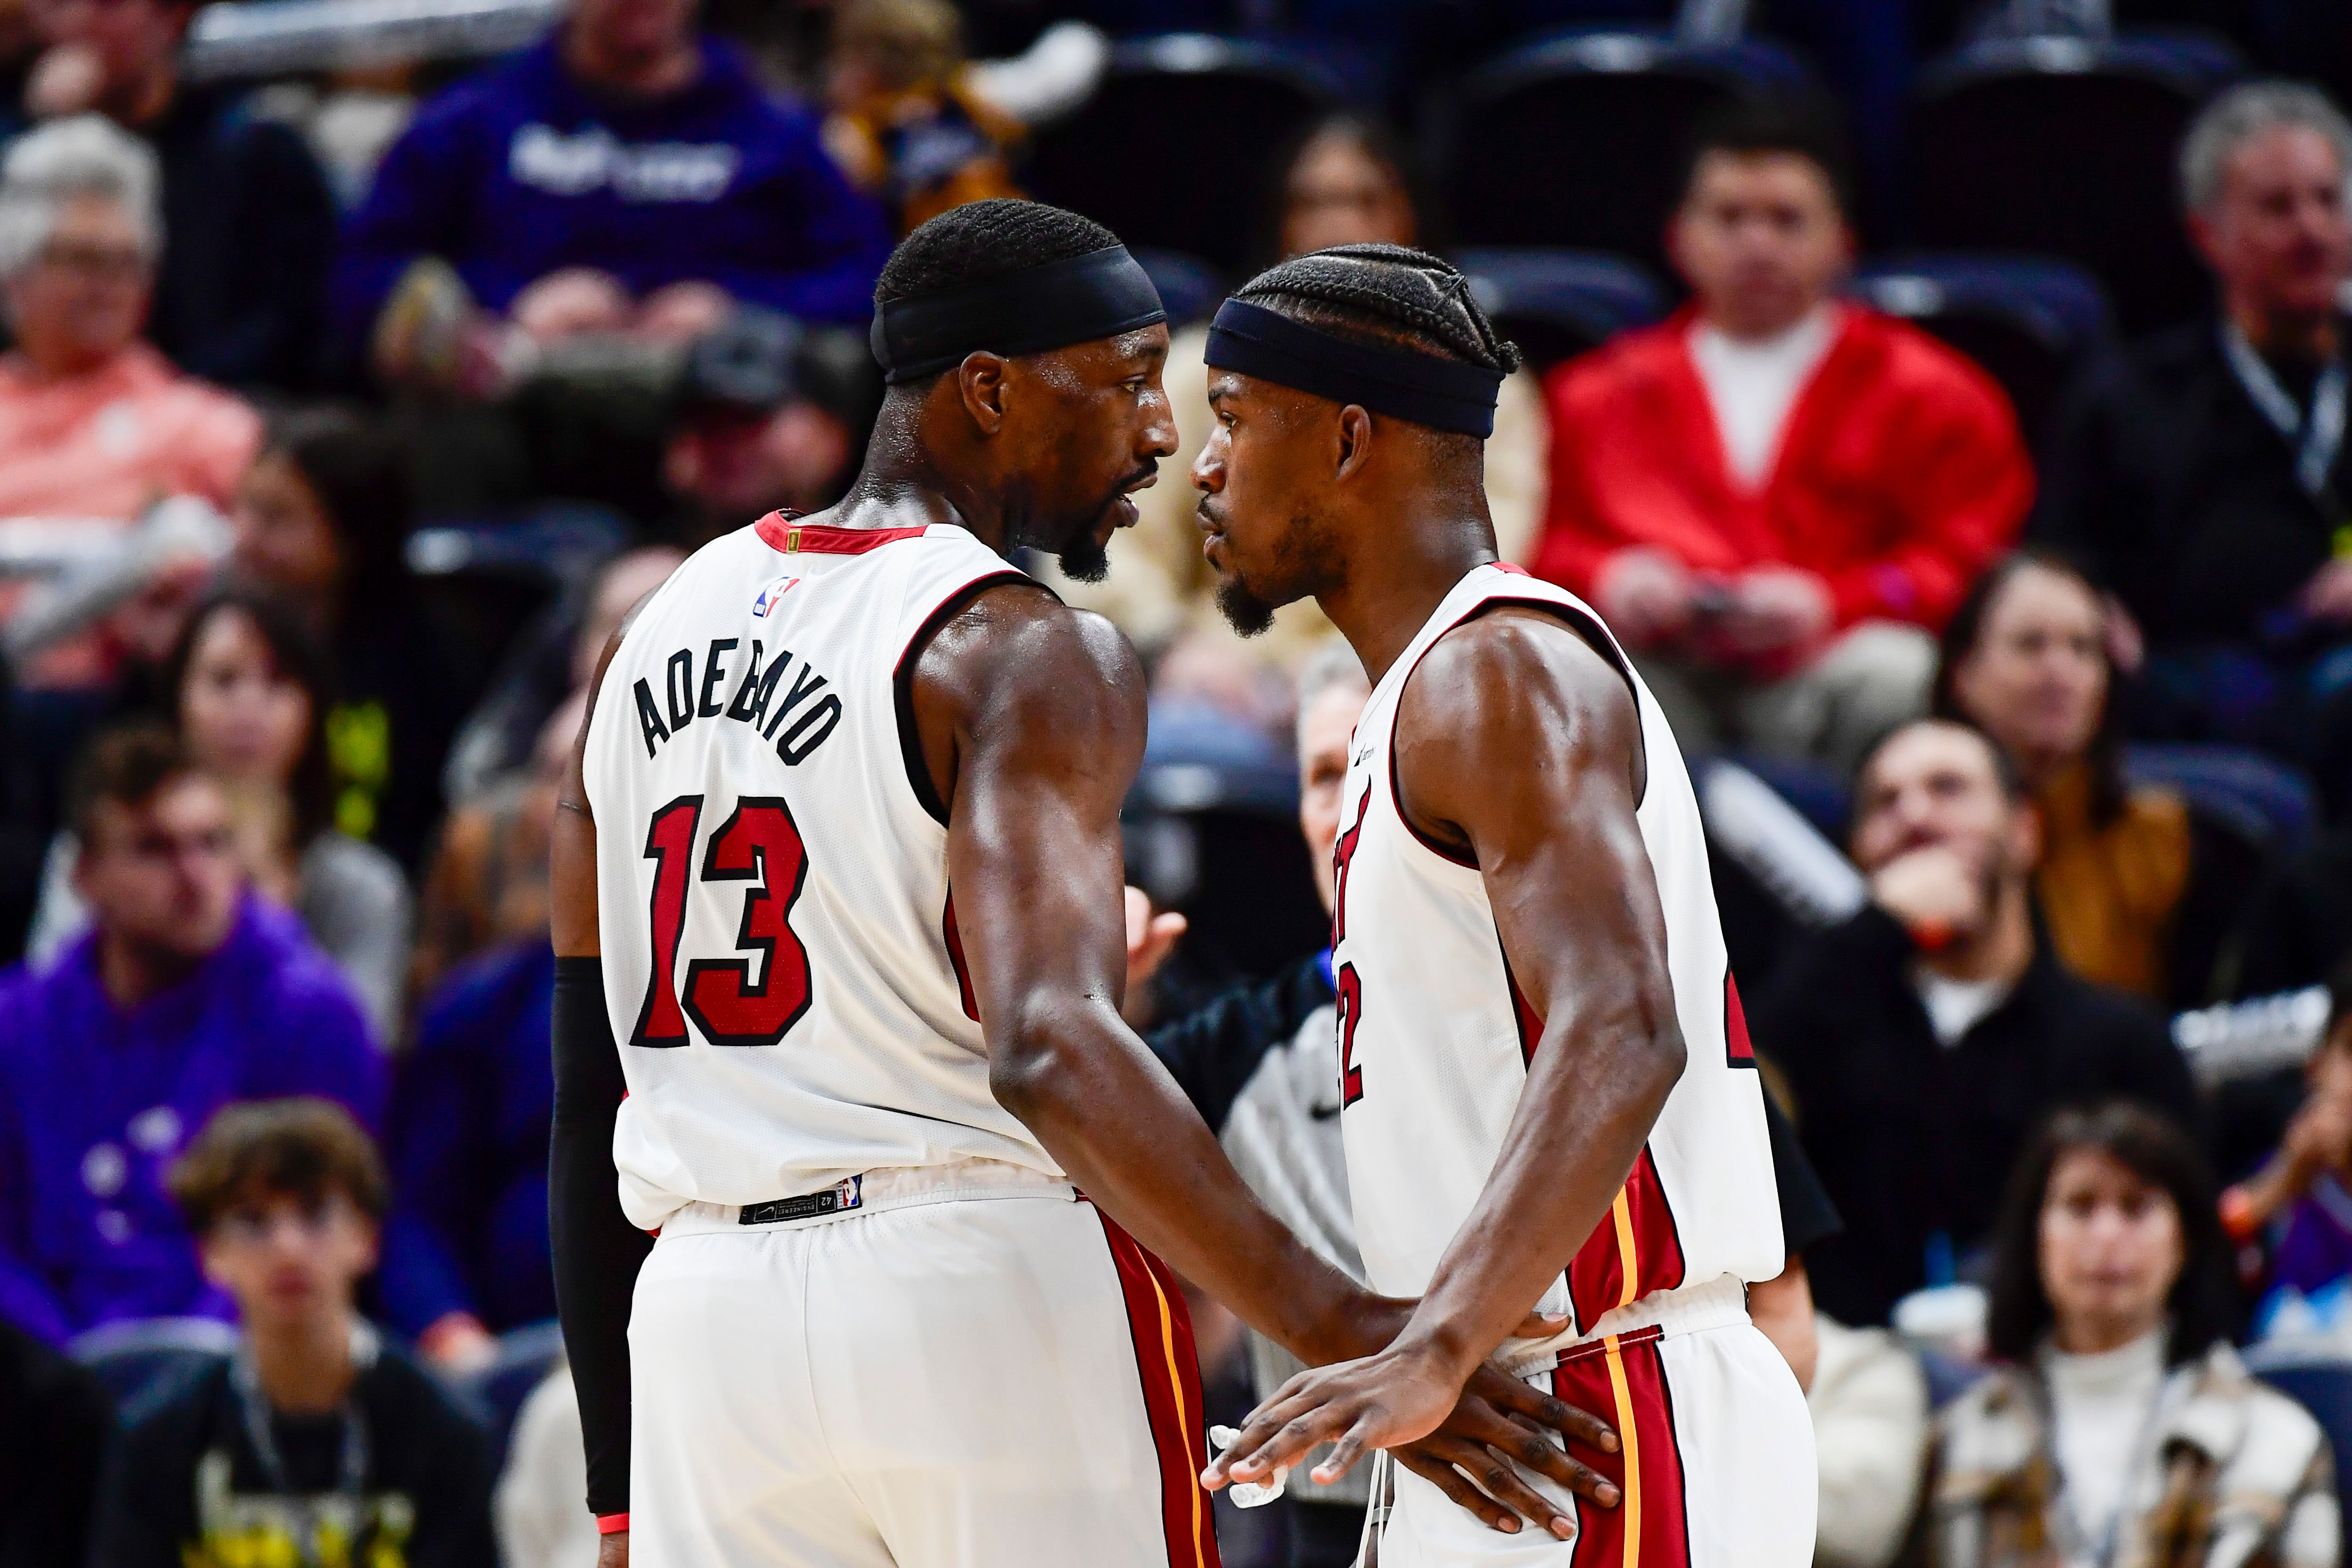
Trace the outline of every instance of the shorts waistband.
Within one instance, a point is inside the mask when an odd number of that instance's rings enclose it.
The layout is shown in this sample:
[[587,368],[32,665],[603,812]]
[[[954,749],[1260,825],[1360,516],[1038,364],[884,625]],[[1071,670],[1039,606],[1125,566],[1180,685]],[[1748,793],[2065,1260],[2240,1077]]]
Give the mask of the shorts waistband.
[[1705,1283],[1654,1292],[1603,1314],[1589,1330],[1541,1342],[1507,1341],[1496,1355],[1514,1375],[1525,1375],[1551,1368],[1610,1340],[1637,1336],[1647,1339],[1674,1337],[1748,1322],[1747,1284],[1737,1276],[1727,1273]]
[[801,1228],[880,1212],[943,1202],[1043,1197],[1074,1202],[1077,1194],[1073,1184],[1023,1166],[989,1159],[970,1159],[932,1166],[883,1168],[855,1174],[816,1191],[751,1205],[688,1202],[661,1226],[662,1237]]

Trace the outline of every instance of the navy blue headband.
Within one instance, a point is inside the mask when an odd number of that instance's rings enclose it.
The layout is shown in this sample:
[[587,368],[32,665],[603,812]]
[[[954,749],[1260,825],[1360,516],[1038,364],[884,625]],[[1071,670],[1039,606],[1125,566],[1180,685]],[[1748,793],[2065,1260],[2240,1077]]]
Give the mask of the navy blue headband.
[[1438,430],[1486,437],[1491,436],[1495,408],[1504,375],[1498,371],[1413,351],[1346,341],[1254,304],[1228,299],[1213,320],[1205,356],[1210,367],[1229,370]]
[[1166,321],[1166,311],[1148,274],[1120,245],[1078,257],[1012,272],[938,295],[889,301],[879,309],[868,339],[887,382],[895,384],[925,379],[961,363],[969,353],[984,350],[1009,356],[1037,353],[1120,334]]

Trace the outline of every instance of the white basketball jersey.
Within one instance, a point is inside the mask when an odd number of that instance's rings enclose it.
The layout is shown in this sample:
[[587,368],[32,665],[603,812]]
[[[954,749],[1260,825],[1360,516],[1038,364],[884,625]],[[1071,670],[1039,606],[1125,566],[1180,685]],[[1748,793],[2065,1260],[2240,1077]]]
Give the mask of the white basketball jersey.
[[1492,1173],[1543,1030],[1512,978],[1479,869],[1423,839],[1402,817],[1393,773],[1393,731],[1400,700],[1418,662],[1444,634],[1496,605],[1535,605],[1580,626],[1633,683],[1646,755],[1646,791],[1635,815],[1664,908],[1668,964],[1687,1063],[1615,1205],[1542,1301],[1546,1310],[1572,1310],[1577,1332],[1590,1332],[1601,1315],[1655,1291],[1706,1283],[1728,1273],[1751,1282],[1777,1277],[1785,1264],[1773,1171],[1757,1075],[1721,936],[1695,794],[1665,718],[1596,615],[1569,593],[1507,566],[1486,565],[1464,576],[1374,689],[1354,731],[1337,858],[1335,979],[1340,1003],[1342,1125],[1359,1244],[1371,1288],[1396,1296],[1421,1296]]
[[814,1193],[867,1171],[986,1158],[1061,1175],[1033,1134],[995,1101],[949,895],[944,813],[925,769],[909,705],[915,646],[983,584],[1024,579],[961,526],[861,531],[803,525],[776,514],[697,551],[644,605],[607,668],[587,733],[584,776],[597,831],[601,942],[608,1005],[628,1084],[614,1142],[625,1211],[649,1230],[690,1202],[748,1205]]

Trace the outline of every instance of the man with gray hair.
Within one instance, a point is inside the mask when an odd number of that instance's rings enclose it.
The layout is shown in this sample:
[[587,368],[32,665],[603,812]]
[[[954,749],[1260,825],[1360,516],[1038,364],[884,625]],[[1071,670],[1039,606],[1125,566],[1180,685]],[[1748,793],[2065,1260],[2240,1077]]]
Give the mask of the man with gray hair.
[[2217,280],[2217,315],[2161,333],[2094,363],[2060,413],[2045,466],[2035,533],[2079,557],[2116,600],[2117,651],[2127,667],[2147,655],[2135,731],[2155,737],[2261,744],[2316,768],[2338,809],[2352,802],[2352,710],[2337,712],[2309,676],[2320,658],[2352,640],[2352,460],[2347,460],[2346,288],[2352,276],[2352,216],[2346,204],[2352,163],[2352,123],[2315,88],[2258,80],[2224,92],[2200,115],[2184,139],[2179,169],[2188,232]]
[[144,144],[97,115],[47,122],[15,142],[0,163],[0,301],[17,346],[0,362],[0,517],[33,515],[131,520],[162,496],[194,493],[225,510],[259,439],[259,421],[243,404],[181,374],[139,338],[163,242],[155,156]]
[[[126,526],[163,498],[192,494],[225,512],[260,439],[260,422],[253,411],[224,393],[184,376],[139,337],[163,237],[158,213],[156,159],[145,145],[96,115],[49,122],[16,141],[0,162],[0,302],[16,346],[0,359],[0,516],[90,520],[92,527]],[[32,677],[45,684],[86,685],[108,674],[86,637],[46,652]],[[10,612],[12,595],[0,595],[0,619]]]

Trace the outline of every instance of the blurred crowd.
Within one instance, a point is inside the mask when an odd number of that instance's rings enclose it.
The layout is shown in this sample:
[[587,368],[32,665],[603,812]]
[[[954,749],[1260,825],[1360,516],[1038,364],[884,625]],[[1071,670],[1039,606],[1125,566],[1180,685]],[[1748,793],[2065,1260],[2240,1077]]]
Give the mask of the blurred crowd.
[[[1449,71],[1533,26],[1616,16],[1465,5],[1139,9],[866,0],[773,6],[572,0],[544,40],[494,61],[341,65],[263,80],[191,72],[194,0],[0,0],[0,1567],[310,1562],[330,1537],[372,1563],[585,1568],[596,1552],[548,1263],[548,826],[595,649],[692,549],[772,511],[823,509],[855,476],[883,389],[866,342],[873,280],[896,236],[958,203],[1030,191],[1032,142],[1097,94],[1130,36],[1180,24],[1305,41],[1351,89],[1271,146],[1181,127],[1228,184],[1227,234],[1198,248],[1255,263],[1370,239],[1446,249],[1456,218],[1421,155]],[[2210,279],[2201,313],[2091,344],[2052,399],[1853,289],[1867,235],[1886,233],[1891,16],[1915,42],[1984,21],[1969,8],[1847,3],[1769,8],[1840,96],[1750,94],[1695,118],[1675,178],[1653,310],[1537,354],[1504,387],[1486,469],[1502,555],[1591,601],[1627,645],[1698,773],[1738,989],[1774,1102],[1790,1269],[1752,1300],[1816,1411],[1824,1564],[2335,1564],[2342,1552],[2332,1454],[2352,1447],[2352,130],[2323,86],[2252,75],[2210,95],[2168,154],[2183,234]],[[1129,815],[1131,1017],[1269,1203],[1333,1261],[1355,1265],[1336,1123],[1316,1115],[1336,1071],[1323,909],[1360,668],[1309,603],[1244,641],[1217,616],[1184,472],[1207,432],[1203,313],[1241,273],[1153,250],[1174,337],[1165,375],[1181,440],[1098,584],[1034,571],[1126,631],[1151,671],[1151,742]],[[1234,1564],[1351,1562],[1363,1499],[1360,1477],[1219,1521]],[[1212,1411],[1243,1409],[1287,1373],[1279,1350],[1195,1302]],[[2321,20],[2297,68],[2352,82],[2352,33]]]

